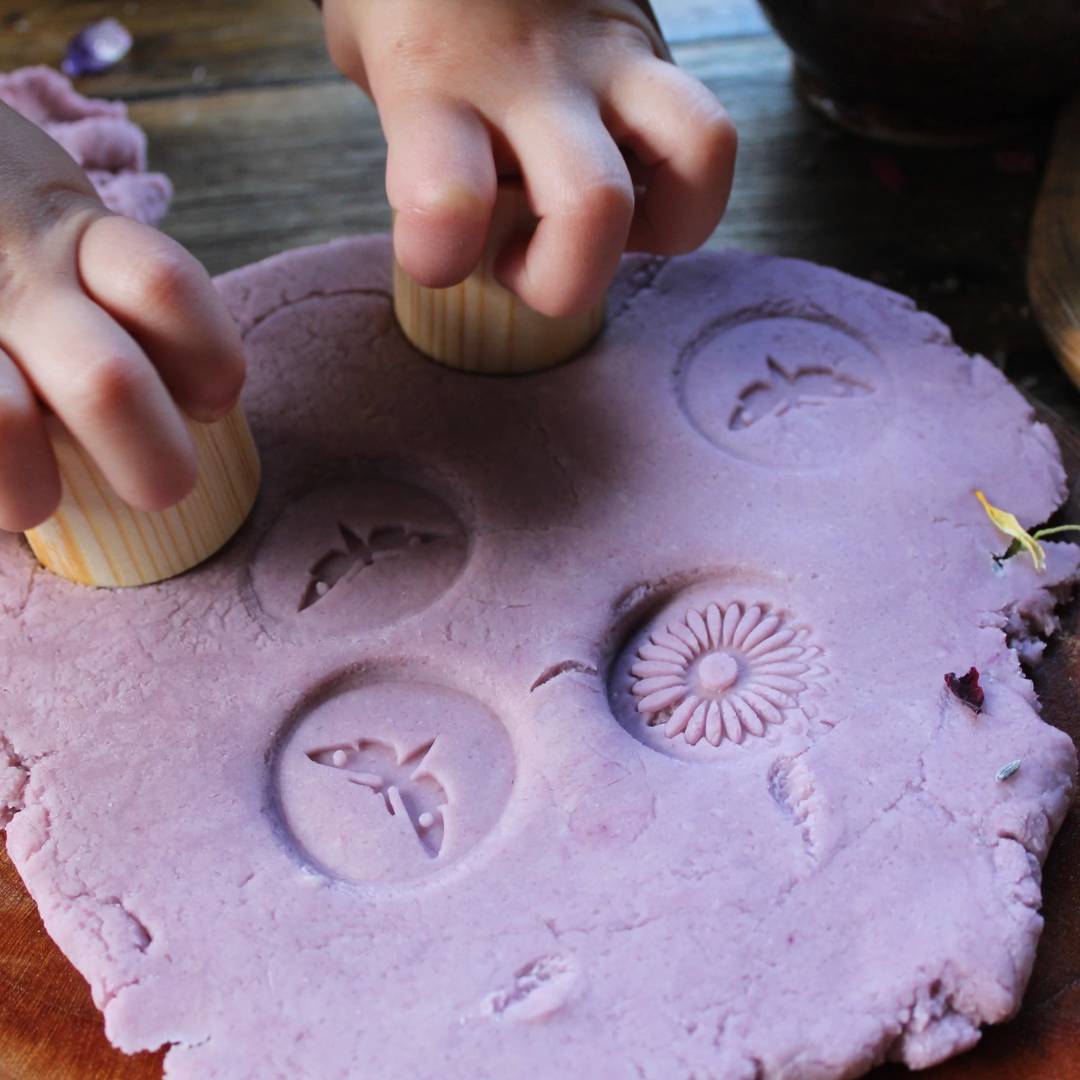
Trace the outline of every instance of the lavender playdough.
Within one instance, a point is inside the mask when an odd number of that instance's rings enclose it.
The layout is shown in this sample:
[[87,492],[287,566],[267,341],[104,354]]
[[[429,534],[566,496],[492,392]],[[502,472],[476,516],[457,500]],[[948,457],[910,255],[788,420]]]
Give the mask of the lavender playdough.
[[98,195],[111,211],[148,224],[156,224],[166,215],[173,193],[172,184],[164,174],[147,172],[146,152],[147,140],[142,130],[128,119],[124,102],[87,98],[77,93],[67,78],[45,65],[21,69],[0,76],[0,100],[40,127],[64,148],[86,172]]
[[[1051,435],[997,370],[953,347],[944,328],[895,294],[804,263],[734,255],[627,261],[613,289],[607,330],[579,360],[536,376],[500,379],[459,374],[423,359],[404,342],[390,313],[390,244],[380,237],[287,254],[219,280],[254,359],[245,403],[262,450],[265,485],[253,519],[223,552],[185,577],[131,592],[83,589],[37,569],[17,538],[0,545],[4,704],[0,720],[0,808],[8,807],[7,846],[56,940],[89,980],[113,1042],[128,1052],[171,1043],[166,1072],[173,1080],[397,1077],[412,1080],[657,1080],[851,1077],[888,1056],[924,1067],[964,1048],[1018,1007],[1039,934],[1040,866],[1072,794],[1076,755],[1066,735],[1042,723],[1015,649],[1034,657],[1058,596],[1077,574],[1079,549],[1050,542],[1043,574],[1025,556],[994,565],[1006,544],[974,497],[976,487],[1029,526],[1046,519],[1063,498],[1063,474]],[[986,699],[979,715],[948,691],[943,677],[977,667]]]

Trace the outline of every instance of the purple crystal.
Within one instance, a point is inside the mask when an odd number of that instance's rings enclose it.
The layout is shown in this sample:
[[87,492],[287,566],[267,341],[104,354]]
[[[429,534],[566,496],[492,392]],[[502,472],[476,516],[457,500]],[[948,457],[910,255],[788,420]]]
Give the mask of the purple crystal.
[[74,77],[100,73],[111,67],[126,55],[131,47],[133,39],[129,31],[114,18],[106,18],[84,28],[72,38],[68,45],[61,69],[67,76]]

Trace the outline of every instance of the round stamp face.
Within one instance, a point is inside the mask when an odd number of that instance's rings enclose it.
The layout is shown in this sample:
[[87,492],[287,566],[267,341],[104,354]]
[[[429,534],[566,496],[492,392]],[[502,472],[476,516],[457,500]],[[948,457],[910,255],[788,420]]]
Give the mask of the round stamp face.
[[806,469],[832,466],[846,456],[870,446],[888,423],[886,372],[878,357],[853,336],[826,324],[796,317],[769,317],[725,328],[702,344],[683,366],[680,384],[680,405],[691,423],[713,445],[740,457],[771,466]]
[[701,585],[675,597],[631,638],[617,659],[610,676],[609,695],[615,717],[635,739],[657,752],[691,761],[719,760],[722,750],[761,739],[770,727],[784,725],[795,710],[805,710],[807,691],[826,673],[811,628],[771,597],[759,595],[760,590]]
[[384,681],[349,690],[327,700],[302,717],[286,737],[274,764],[276,792],[281,819],[304,856],[329,876],[351,882],[394,882],[417,878],[442,869],[469,851],[494,827],[509,797],[515,774],[514,754],[505,728],[485,706],[467,694],[434,684]]
[[311,492],[286,508],[261,544],[253,568],[254,589],[264,611],[277,620],[292,624],[298,632],[346,636],[387,625],[429,606],[449,588],[465,564],[468,552],[467,531],[449,507],[433,494],[407,483],[378,477],[359,477]]

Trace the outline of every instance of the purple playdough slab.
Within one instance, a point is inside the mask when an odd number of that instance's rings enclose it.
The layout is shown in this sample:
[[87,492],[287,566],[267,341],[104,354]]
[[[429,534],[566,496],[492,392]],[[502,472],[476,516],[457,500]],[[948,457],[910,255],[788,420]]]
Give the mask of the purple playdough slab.
[[[128,1052],[172,1042],[166,1074],[178,1080],[304,1078],[734,1080],[850,1077],[889,1055],[921,1067],[966,1047],[1018,1006],[1039,932],[1039,868],[1072,794],[1076,758],[1068,737],[1044,724],[1013,644],[1035,658],[1058,594],[1077,575],[1078,548],[1051,542],[1044,574],[1023,556],[995,565],[1006,544],[973,496],[975,487],[1029,525],[1045,520],[1063,497],[1063,474],[1052,438],[1000,372],[954,348],[943,326],[896,295],[806,263],[733,255],[626,261],[613,289],[607,330],[580,360],[536,376],[500,379],[457,374],[423,359],[404,342],[391,315],[389,241],[376,237],[287,254],[219,280],[254,360],[245,402],[262,451],[266,481],[252,521],[220,555],[185,577],[132,592],[83,589],[38,570],[16,538],[0,546],[4,709],[0,719],[0,808],[8,805],[8,847],[56,940],[89,980],[113,1041]],[[980,670],[986,707],[978,716],[945,689],[945,673]]]

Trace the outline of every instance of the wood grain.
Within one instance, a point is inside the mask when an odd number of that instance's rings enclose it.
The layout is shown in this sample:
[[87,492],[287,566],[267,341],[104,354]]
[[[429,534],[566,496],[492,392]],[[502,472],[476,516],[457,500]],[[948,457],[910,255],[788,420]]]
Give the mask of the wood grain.
[[1052,148],[1032,222],[1027,268],[1028,285],[1035,313],[1057,357],[1074,383],[1080,384],[1080,96],[1079,92],[1062,106],[1056,123]]
[[375,109],[356,87],[344,82],[239,90],[226,93],[135,102],[130,114],[149,134],[151,166],[172,176],[177,194],[163,229],[187,247],[215,274],[265,258],[284,249],[322,242],[341,235],[388,231],[392,216],[384,191],[386,148]]
[[421,287],[394,261],[393,288],[395,313],[403,333],[422,353],[452,368],[483,374],[520,374],[540,370],[564,362],[581,351],[597,334],[604,321],[606,303],[602,300],[580,315],[554,319],[538,313],[498,283],[494,273],[495,262],[506,244],[517,234],[533,232],[537,223],[520,183],[507,182],[500,185],[493,209],[487,242],[478,267],[462,282],[449,288],[436,289]]
[[174,577],[204,561],[221,548],[242,525],[256,499],[260,476],[259,457],[243,411],[239,407],[214,424],[187,423],[197,453],[199,474],[194,489],[178,504],[160,512],[136,512],[114,493],[98,466],[58,420],[49,417],[49,431],[63,484],[61,503],[52,517],[24,535],[42,566],[78,584],[111,587],[146,585]]
[[108,72],[76,81],[81,93],[132,100],[150,96],[196,94],[239,87],[340,79],[326,53],[321,18],[313,4],[299,0],[0,0],[0,72],[33,63],[60,67],[67,41],[84,26],[107,16],[117,18],[133,33],[134,45],[128,56]]
[[105,1039],[102,1016],[93,1005],[87,984],[47,936],[35,907],[5,852],[0,851],[0,1080],[161,1080],[164,1052],[127,1057],[112,1048]]

